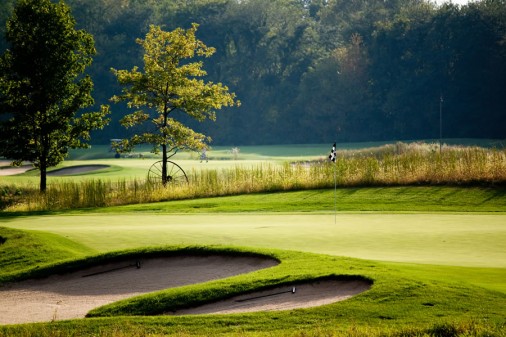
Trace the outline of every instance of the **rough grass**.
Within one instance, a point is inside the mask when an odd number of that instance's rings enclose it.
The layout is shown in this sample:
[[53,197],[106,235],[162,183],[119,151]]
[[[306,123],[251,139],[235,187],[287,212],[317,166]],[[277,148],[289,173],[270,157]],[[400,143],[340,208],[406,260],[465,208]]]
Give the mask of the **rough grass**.
[[165,336],[184,337],[195,336],[256,337],[322,337],[362,337],[366,336],[373,337],[504,337],[502,330],[505,326],[470,320],[445,323],[436,322],[423,327],[414,327],[392,326],[374,327],[353,322],[342,327],[332,327],[320,326],[317,321],[312,328],[296,330],[289,329],[274,331],[247,331],[227,320],[223,320],[223,325],[229,324],[229,332],[224,332],[222,328],[216,332],[204,329],[200,332],[182,327],[170,330],[171,322],[161,322],[155,325],[152,320],[143,318],[125,318],[120,320],[107,320],[95,321],[91,329],[88,323],[71,322],[65,325],[61,323],[56,325],[37,326],[27,325],[10,329],[0,330],[0,336],[6,337],[14,331],[14,336],[31,337],[41,336],[46,337],[75,336],[130,337],[158,337]]
[[99,178],[79,181],[65,180],[52,183],[45,194],[38,193],[35,189],[26,188],[20,193],[20,186],[2,187],[4,191],[0,196],[0,204],[9,210],[24,211],[36,211],[108,206],[211,197],[243,194],[329,188],[336,186],[341,187],[424,185],[429,186],[451,185],[456,186],[489,186],[504,185],[506,181],[506,150],[493,150],[475,147],[445,147],[441,152],[429,145],[398,144],[383,147],[372,152],[355,151],[341,153],[335,163],[321,161],[286,163],[282,165],[275,163],[265,163],[250,167],[237,166],[221,169],[205,169],[188,172],[190,183],[167,187],[152,185],[143,180],[134,179],[104,180]]
[[[102,207],[91,202],[87,207],[66,209],[65,211],[74,213],[89,212],[90,208],[94,208],[94,212],[146,211],[153,211],[167,213],[220,213],[243,212],[300,212],[365,211],[406,212],[415,211],[488,212],[506,211],[506,187],[454,186],[406,186],[390,187],[351,187],[347,188],[307,190],[276,193],[253,193],[241,195],[218,197],[209,197],[148,203],[134,203],[129,205]],[[24,207],[10,207],[8,211],[0,212],[0,217],[19,213]],[[73,200],[70,187],[67,201],[70,206]],[[55,203],[60,199],[54,198],[52,202]]]

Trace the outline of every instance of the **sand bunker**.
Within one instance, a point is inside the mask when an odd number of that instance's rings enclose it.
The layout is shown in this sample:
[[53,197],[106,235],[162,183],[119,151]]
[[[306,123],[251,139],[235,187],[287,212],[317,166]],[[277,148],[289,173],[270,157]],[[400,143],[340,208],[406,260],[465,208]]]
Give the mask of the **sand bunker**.
[[[140,269],[137,260],[111,263],[63,275],[54,275],[44,279],[24,281],[0,286],[0,324],[16,324],[82,318],[92,309],[123,299],[164,289],[199,283],[232,276],[278,265],[278,261],[258,257],[202,256],[174,257],[142,259]],[[346,299],[370,288],[370,283],[360,280],[323,280],[305,284],[296,284],[243,295],[196,308],[181,310],[167,314],[176,315],[214,313],[230,313],[260,311],[283,310],[312,307],[331,303]]]
[[7,176],[19,174],[23,173],[34,168],[33,167],[32,165],[23,165],[18,167],[8,166],[0,166],[0,176]]
[[371,283],[361,280],[322,280],[314,282],[299,284],[275,288],[264,291],[238,296],[222,301],[205,305],[195,308],[181,310],[169,314],[175,315],[198,314],[222,314],[267,311],[287,310],[301,308],[309,308],[333,303],[347,299],[367,290],[371,287]]
[[[123,299],[164,289],[203,282],[228,277],[277,265],[277,261],[269,259],[252,257],[233,257],[215,256],[203,257],[195,256],[193,257],[176,257],[149,259],[143,259],[140,270],[135,265],[136,261],[128,261],[120,263],[112,263],[65,275],[55,275],[41,280],[31,280],[0,286],[0,324],[14,324],[79,318],[83,318],[91,309]],[[113,269],[114,271],[102,273]]]
[[92,171],[109,167],[109,165],[106,165],[96,164],[94,165],[79,165],[67,167],[51,171],[46,174],[49,176],[61,176],[79,174],[86,173]]
[[[109,165],[94,164],[96,165],[80,165],[68,167],[63,168],[47,172],[47,176],[61,176],[79,174],[85,173],[109,167]],[[28,164],[17,167],[8,166],[8,163],[1,161],[0,164],[0,176],[6,176],[20,174],[32,169],[34,165]]]

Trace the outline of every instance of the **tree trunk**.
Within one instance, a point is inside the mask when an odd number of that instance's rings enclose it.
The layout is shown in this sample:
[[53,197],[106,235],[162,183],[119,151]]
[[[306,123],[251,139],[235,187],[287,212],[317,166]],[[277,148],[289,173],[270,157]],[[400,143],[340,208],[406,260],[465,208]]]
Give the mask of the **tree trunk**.
[[42,150],[39,158],[39,162],[38,164],[40,172],[40,190],[41,194],[46,192],[47,172],[48,165],[49,143],[49,139],[47,135],[42,135],[40,139],[40,143],[42,147],[41,150]]
[[[167,169],[167,144],[162,144],[162,183],[164,187],[166,186],[168,182]],[[168,117],[169,112],[167,101],[164,102],[163,121],[163,128],[167,127]],[[167,81],[165,92],[168,93],[169,84]]]
[[41,165],[40,168],[40,192],[44,193],[46,191],[47,179],[47,168],[45,165]]
[[163,186],[166,186],[168,178],[167,175],[167,145],[163,144],[162,147],[162,182]]

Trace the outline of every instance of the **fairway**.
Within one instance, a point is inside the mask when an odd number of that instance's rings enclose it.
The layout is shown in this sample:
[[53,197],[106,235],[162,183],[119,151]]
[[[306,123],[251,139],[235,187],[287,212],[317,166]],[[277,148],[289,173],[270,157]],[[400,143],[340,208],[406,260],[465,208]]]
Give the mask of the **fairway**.
[[506,241],[506,214],[482,214],[426,213],[404,214],[362,213],[317,214],[189,214],[182,215],[127,214],[99,214],[19,217],[3,219],[2,226],[28,230],[38,230],[61,235],[98,251],[104,251],[162,245],[229,245],[284,249],[385,261],[475,267],[506,268],[506,251],[503,246]]

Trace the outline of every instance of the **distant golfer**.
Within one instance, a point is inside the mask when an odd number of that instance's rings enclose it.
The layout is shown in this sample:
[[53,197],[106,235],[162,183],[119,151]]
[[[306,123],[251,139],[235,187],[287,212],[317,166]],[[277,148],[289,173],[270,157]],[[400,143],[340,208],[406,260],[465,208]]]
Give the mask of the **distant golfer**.
[[208,149],[204,148],[200,156],[200,162],[202,163],[203,160],[207,161],[206,162],[207,164],[208,160],[207,154],[207,150]]

